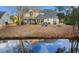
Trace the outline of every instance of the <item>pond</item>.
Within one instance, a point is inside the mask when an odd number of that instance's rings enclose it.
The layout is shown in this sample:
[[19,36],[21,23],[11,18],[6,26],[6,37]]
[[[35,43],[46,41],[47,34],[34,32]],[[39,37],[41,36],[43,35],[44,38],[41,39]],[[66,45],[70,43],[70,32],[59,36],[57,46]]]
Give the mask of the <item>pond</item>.
[[[27,53],[54,53],[58,52],[62,53],[66,53],[70,52],[71,46],[71,42],[67,39],[56,39],[58,40],[54,39],[56,40],[51,40],[51,42],[49,41],[44,41],[42,40],[34,44],[29,43],[29,41],[27,41],[23,40],[24,49],[26,49]],[[6,41],[2,42],[0,42],[0,53],[19,53],[20,52],[19,49],[20,51],[19,45],[19,43],[20,45],[19,40],[7,40],[9,41],[4,42]]]

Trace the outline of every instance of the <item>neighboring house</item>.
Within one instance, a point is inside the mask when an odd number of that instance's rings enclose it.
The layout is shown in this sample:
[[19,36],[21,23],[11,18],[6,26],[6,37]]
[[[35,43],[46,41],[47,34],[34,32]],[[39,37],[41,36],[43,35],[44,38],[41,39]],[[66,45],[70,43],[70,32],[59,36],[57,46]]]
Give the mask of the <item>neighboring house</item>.
[[29,9],[28,12],[25,13],[23,18],[25,23],[28,24],[36,24],[37,23],[36,18],[38,16],[41,14],[41,15],[45,13],[41,12],[37,9]]
[[57,16],[53,14],[46,14],[44,15],[40,15],[36,17],[37,22],[45,22],[51,24],[59,24],[59,21],[58,16]]
[[49,9],[45,9],[42,11],[46,14],[44,14],[45,19],[44,17],[44,22],[46,22],[52,24],[59,24],[59,20],[57,14],[57,12],[53,10]]
[[11,19],[10,21],[10,16],[6,13],[8,12],[1,12],[0,10],[0,26],[4,26],[10,23],[12,23]]
[[43,16],[45,16],[44,22],[46,22],[52,24],[59,24],[59,21],[58,16],[57,16],[53,14],[48,14]]

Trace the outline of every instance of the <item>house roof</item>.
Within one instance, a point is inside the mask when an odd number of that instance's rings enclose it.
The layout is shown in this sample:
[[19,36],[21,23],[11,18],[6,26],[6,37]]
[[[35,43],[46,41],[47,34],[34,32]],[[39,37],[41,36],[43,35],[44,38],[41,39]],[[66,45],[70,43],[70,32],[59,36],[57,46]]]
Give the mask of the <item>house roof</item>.
[[[29,12],[29,10],[32,10],[36,12],[43,13],[45,14],[40,14],[36,17],[35,18],[35,19],[39,19],[50,18],[58,18],[56,14],[57,14],[57,12],[53,10],[48,9],[42,10],[36,9],[28,9],[28,14]],[[31,17],[27,18],[28,19]]]
[[0,11],[0,19],[4,14],[5,12]]
[[47,18],[57,18],[57,15],[51,14],[45,14],[44,16]]
[[48,18],[57,18],[57,16],[53,14],[43,14],[45,15],[40,15],[36,17],[37,19]]
[[41,19],[46,17],[43,15],[39,15],[35,18],[37,19]]
[[56,14],[58,13],[54,10],[49,9],[45,9],[40,11],[43,12],[46,14]]

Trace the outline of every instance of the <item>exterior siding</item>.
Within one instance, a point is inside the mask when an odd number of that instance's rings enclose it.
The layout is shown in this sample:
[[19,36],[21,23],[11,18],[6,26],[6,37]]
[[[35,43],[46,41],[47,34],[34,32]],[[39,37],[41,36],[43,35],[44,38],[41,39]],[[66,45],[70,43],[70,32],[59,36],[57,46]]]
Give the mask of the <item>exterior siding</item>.
[[4,25],[4,23],[2,19],[0,19],[0,26]]
[[6,25],[6,21],[8,23],[12,23],[11,19],[10,21],[10,16],[6,13],[1,17],[0,22],[0,26],[2,26]]
[[44,19],[44,22],[47,22],[51,24],[55,24],[53,23],[59,24],[59,19],[57,18],[48,18]]

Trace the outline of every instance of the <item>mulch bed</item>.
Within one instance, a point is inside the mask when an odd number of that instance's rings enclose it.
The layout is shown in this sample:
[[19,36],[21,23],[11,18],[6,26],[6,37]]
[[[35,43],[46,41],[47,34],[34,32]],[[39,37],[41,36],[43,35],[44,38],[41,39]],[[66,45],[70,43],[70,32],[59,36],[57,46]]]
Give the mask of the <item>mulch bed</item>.
[[42,39],[47,39],[60,38],[67,38],[72,39],[77,38],[78,39],[79,38],[79,34],[74,34],[73,31],[73,27],[69,25],[60,25],[62,26],[56,25],[50,25],[46,26],[36,25],[22,25],[18,26],[7,26],[4,28],[0,29],[0,39],[34,39],[32,38],[36,39],[34,38],[39,39],[37,38],[41,39],[44,38]]

